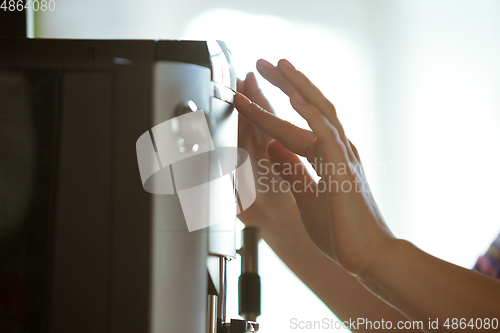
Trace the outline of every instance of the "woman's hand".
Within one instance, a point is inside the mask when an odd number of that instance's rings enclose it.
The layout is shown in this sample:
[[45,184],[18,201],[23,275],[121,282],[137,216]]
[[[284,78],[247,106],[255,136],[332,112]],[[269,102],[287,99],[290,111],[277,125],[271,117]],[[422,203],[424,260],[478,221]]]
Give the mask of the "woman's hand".
[[[385,224],[369,190],[357,151],[347,138],[332,103],[302,73],[298,71],[286,60],[281,60],[276,67],[261,59],[256,66],[260,73],[269,81],[289,96],[291,105],[300,115],[306,119],[312,131],[301,129],[276,117],[270,108],[265,98],[257,102],[257,96],[263,96],[260,92],[246,98],[243,94],[253,94],[252,89],[256,89],[253,77],[247,77],[239,94],[235,98],[235,105],[243,117],[264,133],[275,140],[268,142],[267,151],[270,160],[283,179],[288,182],[301,216],[302,222],[310,238],[321,251],[339,264],[352,274],[359,275],[375,262],[379,255],[388,248],[394,238]],[[248,142],[242,146],[249,151],[251,159],[262,155],[252,152],[254,148],[258,150],[270,140],[265,136],[242,121],[240,142]],[[282,194],[270,193],[259,193],[259,187],[257,191],[263,203],[261,208],[276,210],[280,213],[287,209],[287,192]],[[295,154],[307,157],[321,178],[318,184],[314,182],[303,165]],[[261,175],[256,174],[255,180],[258,185]]]
[[[237,217],[248,226],[254,226],[263,229],[267,228],[271,223],[278,227],[283,219],[289,219],[293,214],[298,218],[299,214],[292,195],[289,191],[272,191],[266,190],[275,184],[283,181],[276,173],[267,172],[272,168],[266,152],[266,147],[272,139],[258,128],[251,124],[243,117],[239,117],[239,126],[238,136],[239,146],[247,151],[251,160],[254,177],[256,181],[256,199],[252,206],[240,213]],[[258,86],[254,73],[248,73],[244,81],[238,80],[237,87],[238,92],[245,95],[248,99],[264,108],[270,113],[274,114],[273,109]]]
[[[262,75],[289,96],[292,107],[307,120],[312,131],[303,130],[278,118],[240,94],[235,97],[235,104],[241,115],[263,132],[274,139],[267,146],[267,153],[272,164],[276,165],[282,179],[288,182],[300,214],[302,223],[311,241],[299,227],[301,222],[294,214],[291,219],[279,219],[279,229],[268,229],[267,239],[280,257],[330,308],[342,320],[353,318],[367,318],[371,321],[385,319],[395,324],[410,319],[413,324],[439,320],[439,330],[444,330],[444,324],[451,318],[463,318],[467,323],[478,318],[497,318],[500,311],[498,296],[500,292],[500,281],[476,272],[445,262],[422,251],[407,241],[396,239],[387,228],[369,191],[357,152],[347,138],[336,114],[335,108],[306,77],[285,60],[281,60],[276,67],[260,59],[257,68]],[[317,184],[313,181],[296,155],[306,156],[322,179]],[[261,207],[286,214],[289,205],[268,205],[264,202]],[[323,254],[337,262],[342,268],[328,260]],[[372,331],[361,327],[360,331]],[[426,325],[419,328],[427,329]]]

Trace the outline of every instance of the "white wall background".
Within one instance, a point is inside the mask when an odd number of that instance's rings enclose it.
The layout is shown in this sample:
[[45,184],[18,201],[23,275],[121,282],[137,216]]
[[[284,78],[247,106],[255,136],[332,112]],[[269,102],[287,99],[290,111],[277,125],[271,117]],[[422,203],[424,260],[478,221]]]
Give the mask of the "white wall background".
[[[500,230],[500,181],[498,175],[500,168],[500,63],[500,2],[495,0],[398,0],[222,1],[99,0],[77,1],[59,0],[55,12],[38,15],[37,36],[75,38],[180,38],[201,39],[214,38],[224,40],[233,54],[238,75],[243,78],[247,71],[255,70],[255,61],[262,57],[274,62],[283,57],[288,58],[312,79],[336,105],[347,132],[360,151],[376,198],[389,225],[397,236],[408,239],[429,253],[462,266],[471,267]],[[295,317],[304,320],[319,320],[332,315],[279,261],[267,247],[262,247],[263,314],[260,320],[263,332],[297,332],[289,328],[289,319]],[[305,126],[293,112],[277,89],[261,81],[264,90],[278,110],[279,115]],[[230,316],[237,317],[235,292],[229,298]],[[231,262],[234,288],[239,264]]]

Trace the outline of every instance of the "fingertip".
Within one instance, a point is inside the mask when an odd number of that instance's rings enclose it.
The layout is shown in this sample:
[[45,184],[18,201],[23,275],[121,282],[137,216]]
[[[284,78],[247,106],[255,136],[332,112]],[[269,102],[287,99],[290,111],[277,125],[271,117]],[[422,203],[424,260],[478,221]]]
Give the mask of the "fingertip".
[[271,70],[275,68],[276,67],[269,62],[263,59],[259,59],[256,63],[256,67],[260,74],[264,70]]
[[278,68],[283,68],[288,71],[296,71],[296,68],[286,59],[280,59],[278,63]]
[[273,139],[267,144],[266,151],[266,153],[271,163],[274,163],[276,161],[279,154],[279,152],[282,146],[279,142]]
[[266,150],[269,156],[270,151],[271,153],[274,152],[279,146],[283,147],[282,146],[279,142],[274,139],[272,139],[272,141],[271,139],[267,145]]
[[246,96],[238,92],[237,92],[234,97],[234,103],[237,107],[239,106],[237,105],[244,106],[248,105],[252,103]]
[[255,79],[255,74],[252,72],[248,72],[246,76],[246,80],[251,79]]
[[255,74],[252,72],[248,72],[245,81],[246,82],[250,85],[249,86],[248,88],[253,89],[259,89]]
[[282,90],[286,95],[290,96],[295,89],[288,81],[281,71],[278,67],[273,65],[269,62],[263,59],[257,60],[257,71],[268,81],[275,86]]

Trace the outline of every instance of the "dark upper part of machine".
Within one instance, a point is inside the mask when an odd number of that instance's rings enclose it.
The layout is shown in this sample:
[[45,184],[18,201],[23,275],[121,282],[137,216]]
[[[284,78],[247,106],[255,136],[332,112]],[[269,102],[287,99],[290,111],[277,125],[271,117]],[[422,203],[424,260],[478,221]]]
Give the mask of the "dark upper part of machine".
[[81,39],[77,40],[55,39],[0,38],[2,49],[0,53],[0,64],[10,64],[21,63],[25,66],[31,62],[39,64],[43,62],[48,67],[59,67],[70,59],[73,65],[78,61],[80,66],[109,66],[115,64],[123,64],[132,63],[136,65],[152,63],[158,61],[170,61],[188,63],[205,67],[211,69],[212,81],[236,91],[236,76],[233,69],[228,50],[224,42],[220,41],[160,40],[93,40]]

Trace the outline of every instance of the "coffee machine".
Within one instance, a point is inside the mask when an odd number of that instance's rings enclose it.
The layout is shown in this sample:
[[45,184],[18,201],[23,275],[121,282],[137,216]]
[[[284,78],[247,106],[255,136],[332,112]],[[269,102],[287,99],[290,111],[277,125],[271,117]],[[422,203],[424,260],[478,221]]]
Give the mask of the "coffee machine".
[[[226,319],[226,264],[236,256],[235,225],[236,213],[247,206],[238,196],[220,196],[219,186],[207,186],[201,203],[191,203],[187,211],[180,194],[159,194],[147,190],[141,179],[141,163],[138,139],[145,133],[153,134],[155,126],[183,115],[198,114],[205,120],[214,148],[237,147],[237,117],[233,103],[237,81],[227,46],[221,41],[149,40],[81,40],[2,38],[0,42],[0,172],[1,187],[0,272],[19,288],[18,296],[6,295],[0,313],[0,327],[29,332],[136,332],[239,333],[259,330],[256,319],[260,312],[260,281],[257,270],[257,231],[250,228],[244,230],[240,253],[243,257],[240,284],[240,313],[244,319]],[[236,169],[248,159],[235,148],[228,153],[237,165],[229,172],[233,194],[238,193]],[[185,217],[194,211],[208,218],[207,227],[190,230]],[[197,133],[200,123],[188,123],[175,134],[162,140],[174,140],[184,150],[183,131]],[[184,163],[183,172],[195,166],[197,174],[213,172],[213,163],[207,160],[206,164]],[[157,142],[150,150],[158,156],[161,152]],[[175,178],[175,167],[172,163],[168,172]]]

